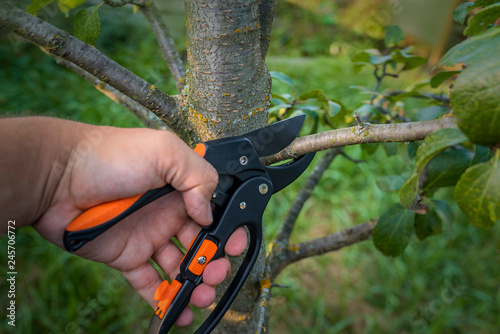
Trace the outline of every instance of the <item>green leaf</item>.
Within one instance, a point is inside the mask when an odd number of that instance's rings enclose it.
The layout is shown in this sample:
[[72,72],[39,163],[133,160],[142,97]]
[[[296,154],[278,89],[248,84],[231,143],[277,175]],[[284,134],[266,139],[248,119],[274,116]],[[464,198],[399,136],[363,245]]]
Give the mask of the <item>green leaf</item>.
[[475,8],[482,7],[486,7],[495,3],[497,3],[500,1],[498,0],[476,0],[473,7]]
[[328,101],[328,99],[324,92],[320,89],[315,89],[317,90],[310,91],[303,94],[299,96],[298,100],[305,100],[312,99],[316,99],[319,101],[327,103]]
[[292,79],[287,75],[283,73],[275,71],[270,71],[270,74],[273,79],[277,80],[286,84],[292,88],[293,90],[294,86]]
[[55,0],[32,0],[31,4],[27,7],[27,12],[33,15],[36,15],[37,12],[44,7],[49,4],[53,2]]
[[377,91],[363,86],[352,85],[348,88],[359,90],[361,94],[376,95],[383,95],[383,93]]
[[75,30],[75,36],[87,44],[92,45],[97,39],[99,35],[100,31],[100,21],[98,13],[99,6],[92,6],[78,12],[75,18],[74,28]]
[[455,198],[458,204],[461,209],[469,219],[473,225],[483,228],[489,228],[500,218],[500,150],[497,150],[494,158],[487,162],[478,164],[471,167],[462,175],[455,189]]
[[68,16],[70,10],[82,4],[88,0],[58,0],[60,10],[67,16]]
[[298,99],[300,101],[315,100],[319,102],[321,106],[322,110],[325,110],[326,116],[330,118],[335,116],[343,107],[342,105],[336,102],[329,100],[321,88],[316,90],[310,91],[299,96]]
[[405,64],[404,70],[410,70],[422,65],[426,63],[427,62],[427,58],[409,54],[404,50],[396,50],[393,59],[396,62]]
[[370,55],[369,60],[370,63],[374,65],[379,65],[384,63],[388,61],[393,59],[393,55],[387,55],[383,56],[375,55]]
[[498,94],[500,87],[500,44],[496,45],[491,45],[485,52],[489,54],[491,58],[483,63],[472,65],[461,74],[456,81],[451,96],[451,104],[455,114],[458,127],[476,144],[487,146],[495,145],[500,142],[500,94]]
[[333,117],[337,115],[344,107],[339,101],[329,100],[328,99],[329,108],[330,106],[330,111],[328,115],[329,117]]
[[431,236],[440,234],[442,231],[442,223],[439,217],[434,210],[430,209],[428,213],[424,215],[417,214],[415,220],[415,232],[417,236],[421,241]]
[[407,181],[399,191],[399,200],[402,206],[408,208],[413,205],[418,192],[418,183],[421,172],[427,163],[440,152],[446,148],[453,145],[459,144],[467,140],[464,134],[459,130],[455,128],[446,128],[437,131],[427,136],[423,144],[418,148],[415,162],[416,164],[415,170]]
[[430,84],[432,88],[436,88],[440,85],[445,81],[449,79],[455,75],[461,72],[462,71],[443,71],[438,73],[431,78]]
[[395,25],[391,25],[386,28],[385,39],[384,37],[384,42],[387,47],[391,47],[396,45],[396,44],[404,39],[405,35],[405,33],[401,30],[399,26]]
[[474,164],[486,162],[493,157],[492,151],[487,147],[478,145],[475,145],[474,150],[475,154],[473,160],[471,161],[471,165],[475,165]]
[[458,64],[462,63],[468,66],[477,65],[494,61],[495,63],[498,58],[500,43],[500,28],[492,28],[479,35],[471,37],[449,50],[443,58],[439,61],[437,66],[444,66],[453,67]]
[[453,150],[442,152],[437,155],[428,163],[426,173],[426,180],[423,185],[423,189],[431,189],[443,187],[454,186],[457,182],[464,171],[470,166],[474,153],[466,149],[456,149]]
[[430,204],[437,214],[442,222],[447,228],[448,236],[451,240],[452,233],[451,230],[451,226],[455,219],[453,211],[449,204],[446,201],[440,200],[431,199]]
[[461,3],[453,12],[452,15],[455,21],[460,24],[464,24],[467,15],[474,7],[473,8],[474,3],[472,2]]
[[353,63],[353,69],[355,73],[359,73],[361,71],[362,67],[366,65],[370,65],[369,61],[370,59],[370,54],[364,51],[363,51],[356,54],[352,57],[351,56],[351,60]]
[[488,26],[496,21],[500,16],[500,2],[495,4],[491,5],[482,9],[469,19],[468,25],[464,32],[464,35],[473,36],[478,34],[488,27]]
[[449,112],[450,111],[446,108],[441,106],[433,106],[425,108],[419,110],[416,115],[415,119],[418,121],[426,121],[436,119]]
[[377,176],[376,181],[377,187],[381,190],[386,192],[391,191],[399,190],[404,183],[405,183],[406,179],[404,176],[398,175],[388,175],[386,176]]
[[412,235],[414,227],[415,215],[412,211],[404,209],[401,205],[395,204],[388,209],[380,218],[373,232],[373,239],[375,247],[380,250],[383,254],[394,257],[400,255],[407,246]]

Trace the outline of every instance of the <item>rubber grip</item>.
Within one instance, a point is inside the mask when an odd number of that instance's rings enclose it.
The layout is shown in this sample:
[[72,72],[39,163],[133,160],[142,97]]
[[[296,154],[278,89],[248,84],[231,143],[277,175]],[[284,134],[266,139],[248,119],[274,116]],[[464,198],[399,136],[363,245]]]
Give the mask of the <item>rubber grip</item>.
[[132,197],[104,203],[89,209],[84,212],[69,224],[66,228],[67,231],[78,231],[94,227],[102,224],[118,216],[132,206],[142,195],[138,195]]
[[83,213],[67,226],[63,238],[63,242],[66,249],[71,252],[76,251],[87,243],[139,209],[151,202],[175,190],[171,185],[168,184],[162,187],[154,189],[149,191],[144,194],[131,197],[101,204],[95,207],[89,209]]

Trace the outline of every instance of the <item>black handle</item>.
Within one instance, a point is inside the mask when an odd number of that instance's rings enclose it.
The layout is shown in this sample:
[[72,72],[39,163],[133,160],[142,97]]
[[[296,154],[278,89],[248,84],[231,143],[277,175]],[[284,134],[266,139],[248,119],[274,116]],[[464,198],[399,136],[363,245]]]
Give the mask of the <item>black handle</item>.
[[[165,186],[151,190],[145,193],[140,197],[131,205],[125,210],[113,218],[92,227],[78,230],[67,230],[70,228],[71,224],[65,230],[63,238],[63,242],[66,249],[71,252],[78,250],[88,242],[92,240],[122,220],[141,208],[155,200],[175,190],[170,184],[165,185]],[[95,209],[94,208],[88,209],[90,210]]]

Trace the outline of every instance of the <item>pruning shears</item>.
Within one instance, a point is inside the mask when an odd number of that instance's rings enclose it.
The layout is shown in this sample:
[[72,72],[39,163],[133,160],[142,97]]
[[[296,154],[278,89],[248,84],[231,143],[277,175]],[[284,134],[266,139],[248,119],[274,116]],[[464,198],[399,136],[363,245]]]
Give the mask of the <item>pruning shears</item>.
[[[196,146],[195,151],[213,165],[219,176],[219,181],[211,199],[213,222],[210,226],[204,227],[193,240],[182,261],[179,274],[171,282],[163,281],[157,289],[153,298],[159,302],[150,324],[148,334],[166,334],[174,324],[188,303],[194,288],[202,283],[204,269],[210,261],[223,257],[225,245],[231,234],[240,226],[246,226],[249,237],[249,245],[243,261],[227,290],[208,317],[195,333],[210,333],[227,311],[247,278],[258,256],[262,239],[262,215],[272,195],[287,186],[303,173],[314,157],[314,153],[310,153],[279,166],[264,166],[259,158],[277,153],[289,145],[297,136],[305,120],[305,114],[284,120],[242,135],[203,142]],[[151,190],[141,195],[102,204],[85,211],[66,228],[63,239],[66,250],[75,251],[129,215],[153,201],[175,190],[168,184],[163,187]]]

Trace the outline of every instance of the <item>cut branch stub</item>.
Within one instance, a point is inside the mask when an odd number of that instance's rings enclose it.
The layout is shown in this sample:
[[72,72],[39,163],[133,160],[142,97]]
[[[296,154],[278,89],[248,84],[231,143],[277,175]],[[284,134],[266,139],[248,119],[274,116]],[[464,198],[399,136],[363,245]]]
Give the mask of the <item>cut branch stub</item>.
[[193,126],[204,140],[236,135],[262,127],[267,123],[270,94],[271,79],[260,52],[260,21],[257,1],[244,1],[222,0],[210,2],[191,0],[186,2],[187,47],[189,67],[187,74],[187,84],[183,92],[187,102],[186,109]]

